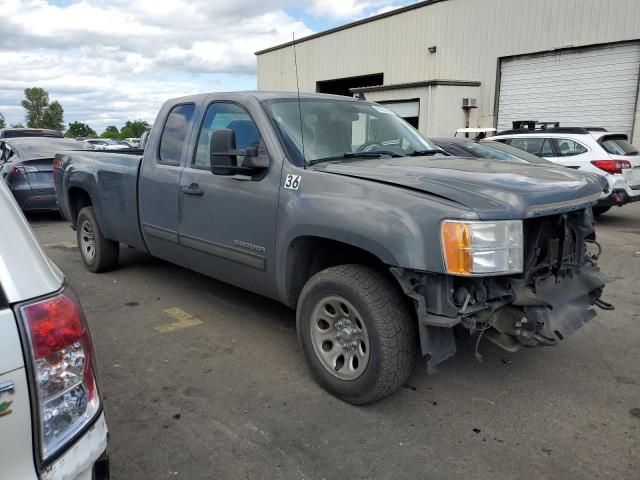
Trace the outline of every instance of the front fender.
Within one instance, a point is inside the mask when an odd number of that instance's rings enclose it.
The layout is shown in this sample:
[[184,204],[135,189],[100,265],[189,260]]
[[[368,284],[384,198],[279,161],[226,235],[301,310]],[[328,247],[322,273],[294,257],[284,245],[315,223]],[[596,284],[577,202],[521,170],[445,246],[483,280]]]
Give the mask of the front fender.
[[286,262],[289,245],[297,238],[304,236],[317,237],[337,241],[362,249],[375,256],[386,265],[408,269],[432,272],[443,272],[444,268],[440,246],[439,227],[442,218],[467,218],[476,214],[460,205],[450,201],[391,185],[382,184],[366,180],[305,170],[303,174],[303,182],[300,190],[281,190],[281,199],[279,207],[276,264],[276,281],[281,298],[286,298]]

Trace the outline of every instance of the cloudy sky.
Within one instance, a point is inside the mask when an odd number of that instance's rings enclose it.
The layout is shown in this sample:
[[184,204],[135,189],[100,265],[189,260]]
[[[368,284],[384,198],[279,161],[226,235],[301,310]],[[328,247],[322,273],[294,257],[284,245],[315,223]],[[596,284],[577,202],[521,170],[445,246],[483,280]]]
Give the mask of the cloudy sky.
[[290,40],[295,32],[296,38],[414,2],[406,0],[183,0],[49,0],[0,0],[0,109],[9,124],[24,121],[24,111],[20,105],[25,87],[39,86],[49,91],[51,100],[61,101],[65,111],[65,122],[84,121],[99,133],[108,125],[120,126],[128,119],[142,119],[152,122],[161,103],[169,98],[185,94],[209,91],[256,89],[256,63],[254,52]]

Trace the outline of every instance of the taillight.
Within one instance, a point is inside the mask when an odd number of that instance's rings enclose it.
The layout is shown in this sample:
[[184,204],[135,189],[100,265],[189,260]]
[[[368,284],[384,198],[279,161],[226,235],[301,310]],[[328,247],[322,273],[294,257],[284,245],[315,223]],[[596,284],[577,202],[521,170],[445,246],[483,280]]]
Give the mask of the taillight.
[[53,164],[53,169],[61,169],[62,167],[63,162],[62,159],[56,158],[55,157]]
[[17,176],[20,175],[24,175],[27,173],[32,173],[37,172],[39,171],[37,167],[29,166],[14,166],[9,169],[9,175]]
[[598,168],[608,173],[613,174],[618,174],[622,173],[622,170],[631,168],[631,164],[625,160],[595,160],[590,162]]
[[66,443],[99,413],[100,402],[96,384],[93,346],[81,305],[74,291],[67,287],[62,293],[53,297],[22,306],[20,311],[29,340],[39,415],[41,451],[43,461],[66,445]]

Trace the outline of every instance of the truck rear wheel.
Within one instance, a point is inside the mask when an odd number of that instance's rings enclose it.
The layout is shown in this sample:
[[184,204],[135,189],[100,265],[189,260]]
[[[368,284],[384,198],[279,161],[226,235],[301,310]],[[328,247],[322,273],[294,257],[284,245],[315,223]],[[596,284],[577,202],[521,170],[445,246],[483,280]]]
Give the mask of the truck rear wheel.
[[393,393],[406,381],[414,366],[417,344],[416,326],[404,298],[396,285],[376,270],[362,265],[342,265],[324,270],[313,276],[302,289],[297,309],[297,329],[300,342],[315,378],[324,389],[341,399],[352,404],[364,404],[374,402]]
[[105,272],[113,269],[117,266],[119,255],[119,243],[106,239],[103,235],[97,221],[92,207],[86,207],[81,209],[78,215],[76,225],[77,241],[80,251],[82,259],[87,269],[95,273]]

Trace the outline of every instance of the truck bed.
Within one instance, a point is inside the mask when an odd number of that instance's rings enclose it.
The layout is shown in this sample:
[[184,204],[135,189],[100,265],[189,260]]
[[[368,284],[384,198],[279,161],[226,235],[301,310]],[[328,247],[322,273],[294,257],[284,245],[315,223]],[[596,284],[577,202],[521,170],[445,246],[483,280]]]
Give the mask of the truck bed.
[[55,157],[63,161],[63,168],[66,176],[54,171],[54,180],[58,202],[63,214],[74,221],[70,200],[78,189],[84,190],[90,197],[105,237],[138,248],[146,249],[140,230],[138,214],[138,176],[141,163],[143,150],[137,149],[130,149],[121,151],[73,151],[60,153]]

